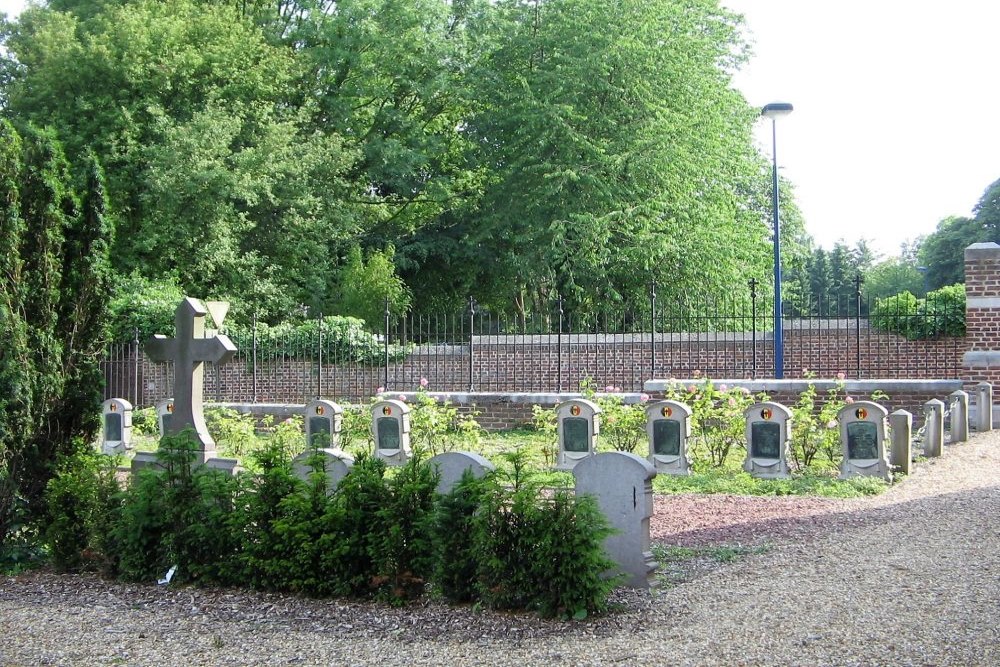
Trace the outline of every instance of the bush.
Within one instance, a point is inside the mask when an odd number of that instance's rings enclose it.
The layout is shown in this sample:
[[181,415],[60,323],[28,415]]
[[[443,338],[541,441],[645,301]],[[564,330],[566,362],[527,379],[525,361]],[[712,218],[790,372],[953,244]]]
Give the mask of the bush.
[[953,336],[960,337],[965,335],[965,289],[963,284],[956,284],[928,293],[925,299],[918,299],[908,291],[883,299],[878,299],[870,315],[871,326],[879,330],[899,334],[910,340],[927,339],[943,336]]
[[458,602],[467,602],[475,599],[477,566],[473,528],[475,524],[475,518],[487,489],[488,481],[476,478],[467,470],[460,481],[449,494],[439,498],[434,519],[433,532],[436,548],[436,559],[433,580],[440,593],[448,599]]

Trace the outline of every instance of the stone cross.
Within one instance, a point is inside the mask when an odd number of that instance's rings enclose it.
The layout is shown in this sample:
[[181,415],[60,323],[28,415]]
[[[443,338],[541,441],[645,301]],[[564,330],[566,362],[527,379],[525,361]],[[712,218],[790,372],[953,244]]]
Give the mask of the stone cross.
[[154,361],[173,360],[175,373],[174,390],[174,411],[167,430],[167,434],[175,434],[187,429],[193,429],[199,447],[198,464],[215,457],[215,443],[208,432],[203,415],[203,362],[224,363],[234,356],[237,349],[227,336],[221,335],[205,338],[205,315],[209,312],[201,301],[187,297],[178,306],[175,316],[176,337],[172,339],[156,334],[145,345],[146,354]]

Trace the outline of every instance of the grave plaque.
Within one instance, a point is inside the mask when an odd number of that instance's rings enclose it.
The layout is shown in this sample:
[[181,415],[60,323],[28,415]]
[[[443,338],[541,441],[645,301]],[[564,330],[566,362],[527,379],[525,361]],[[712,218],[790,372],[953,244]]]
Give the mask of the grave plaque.
[[582,399],[572,399],[562,403],[556,407],[558,450],[556,465],[556,470],[571,470],[581,460],[593,455],[599,430],[599,416],[601,409],[593,402]]
[[652,463],[657,472],[675,475],[690,475],[690,462],[687,457],[687,443],[691,430],[690,418],[691,410],[687,405],[674,401],[664,400],[646,405],[646,431],[649,442],[649,451],[647,459]]
[[110,455],[121,454],[131,447],[132,409],[131,403],[124,399],[113,398],[103,402],[102,406],[103,418],[102,453]]
[[745,412],[746,423],[747,453],[743,468],[755,478],[785,478],[791,475],[788,467],[789,445],[792,429],[792,413],[786,406],[769,401],[751,405]]
[[375,455],[389,465],[396,466],[403,465],[411,456],[409,437],[410,425],[409,416],[410,408],[404,402],[396,400],[384,400],[374,403],[371,409],[372,422],[371,427],[372,437],[375,444]]
[[316,448],[331,447],[336,448],[338,444],[342,425],[342,417],[343,409],[337,404],[331,401],[323,400],[315,400],[306,405],[304,414],[305,418],[306,440],[307,447]]
[[855,476],[871,476],[883,478],[887,481],[891,479],[888,453],[886,449],[888,411],[878,404],[867,401],[858,401],[841,408],[837,416],[840,430],[842,450],[842,459],[839,478],[844,479]]

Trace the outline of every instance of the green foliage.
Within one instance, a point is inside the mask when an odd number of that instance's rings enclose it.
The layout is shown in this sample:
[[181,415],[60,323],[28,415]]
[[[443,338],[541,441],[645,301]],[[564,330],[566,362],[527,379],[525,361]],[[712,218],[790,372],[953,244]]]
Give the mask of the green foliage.
[[0,124],[0,349],[0,547],[18,530],[24,519],[42,515],[42,495],[60,457],[72,455],[93,438],[98,427],[102,376],[97,362],[107,338],[105,298],[109,288],[108,249],[112,234],[106,219],[101,169],[88,156],[82,160],[82,174],[75,178],[53,133],[28,127],[22,140],[7,121]]
[[[828,390],[826,399],[818,410],[816,405],[817,393],[815,387],[811,382],[792,407],[793,423],[791,454],[797,470],[803,470],[813,465],[817,454],[822,452],[832,467],[836,465],[842,455],[837,417],[840,410],[845,404],[846,398],[841,396],[843,392],[843,377],[839,376],[837,386]],[[813,374],[807,374],[806,378],[811,378]]]
[[965,285],[958,284],[936,290],[928,293],[925,299],[918,299],[908,292],[878,300],[871,314],[871,326],[880,330],[899,334],[911,340],[936,338],[943,336],[955,336],[960,337],[965,335]]
[[383,331],[387,306],[391,318],[396,319],[409,309],[411,298],[410,291],[396,273],[393,262],[394,248],[390,245],[386,250],[373,252],[364,260],[360,246],[353,246],[348,254],[347,260],[340,271],[337,306],[339,314],[361,318],[371,331]]
[[665,398],[686,403],[692,410],[691,422],[690,455],[697,465],[699,458],[707,458],[707,462],[716,467],[724,467],[734,447],[745,449],[745,426],[744,412],[754,401],[748,391],[742,388],[730,388],[725,384],[717,386],[707,377],[699,384],[692,384],[685,387],[675,384],[665,394]]
[[205,410],[205,418],[206,426],[216,443],[220,451],[227,457],[242,458],[254,448],[257,441],[255,418],[249,414],[242,414],[232,409],[221,407],[212,407]]
[[[595,398],[595,402],[602,410],[600,417],[600,436],[599,443],[610,444],[612,450],[639,454],[640,444],[645,443],[646,435],[646,427],[645,400],[649,399],[644,393],[639,404],[626,404],[622,396],[609,393]],[[618,391],[613,387],[607,387],[605,391]]]
[[426,380],[422,379],[421,386],[416,393],[411,395],[410,430],[411,444],[415,452],[427,454],[431,456],[457,449],[468,451],[478,451],[482,436],[482,429],[476,421],[476,412],[460,414],[458,408],[449,400],[439,401],[425,390]]
[[174,331],[176,306],[186,297],[176,280],[168,278],[154,279],[146,278],[136,272],[118,278],[109,306],[109,318],[113,325],[110,334],[111,339],[118,342],[133,340],[137,335],[140,345],[155,334],[172,335]]
[[449,493],[438,500],[433,527],[433,534],[437,552],[433,581],[444,597],[456,602],[470,602],[476,597],[476,578],[478,566],[475,550],[474,529],[476,516],[488,487],[488,482],[474,477],[467,469],[460,482]]
[[58,471],[48,482],[44,497],[47,515],[44,537],[54,565],[61,570],[72,571],[87,567],[107,568],[107,564],[99,561],[108,548],[107,538],[117,516],[120,500],[120,492],[113,458],[99,455],[94,450],[84,450],[59,462]]

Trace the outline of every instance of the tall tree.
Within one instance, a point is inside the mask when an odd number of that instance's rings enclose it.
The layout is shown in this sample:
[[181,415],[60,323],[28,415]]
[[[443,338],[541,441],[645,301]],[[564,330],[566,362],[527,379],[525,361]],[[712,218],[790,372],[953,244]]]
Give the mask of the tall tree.
[[920,248],[919,255],[921,264],[927,267],[926,277],[929,290],[934,290],[942,287],[964,282],[964,249],[973,243],[985,241],[988,234],[981,222],[974,218],[952,216],[941,221],[934,232],[927,236]]

